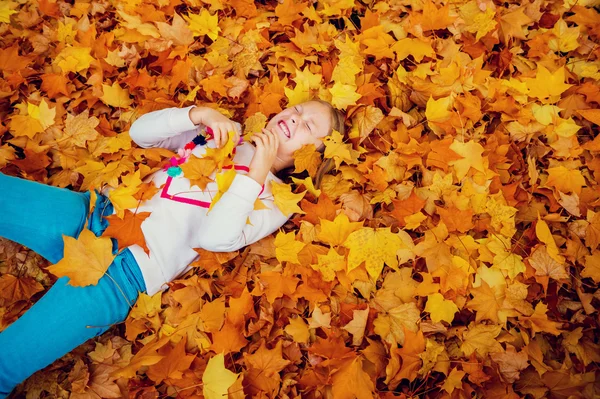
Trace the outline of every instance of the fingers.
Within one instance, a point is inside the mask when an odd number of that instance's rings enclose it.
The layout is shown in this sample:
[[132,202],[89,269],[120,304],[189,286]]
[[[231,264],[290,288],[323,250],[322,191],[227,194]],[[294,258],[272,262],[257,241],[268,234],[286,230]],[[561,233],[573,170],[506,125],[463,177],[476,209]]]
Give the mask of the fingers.
[[212,134],[216,147],[219,148],[223,146],[228,142],[229,136],[228,132],[233,131],[234,135],[233,139],[236,146],[240,140],[241,134],[241,124],[233,122],[229,122],[227,123],[222,123],[211,126]]
[[257,148],[266,146],[265,145],[264,142],[264,135],[261,133],[255,133],[252,137],[251,139],[254,143]]
[[252,136],[252,139],[255,143],[257,147],[264,147],[264,148],[272,151],[276,151],[278,147],[278,138],[276,134],[271,130],[266,129],[262,129],[262,132],[256,133]]
[[263,131],[268,139],[268,146],[269,144],[271,150],[277,150],[279,141],[279,139],[276,133],[269,129],[263,129]]

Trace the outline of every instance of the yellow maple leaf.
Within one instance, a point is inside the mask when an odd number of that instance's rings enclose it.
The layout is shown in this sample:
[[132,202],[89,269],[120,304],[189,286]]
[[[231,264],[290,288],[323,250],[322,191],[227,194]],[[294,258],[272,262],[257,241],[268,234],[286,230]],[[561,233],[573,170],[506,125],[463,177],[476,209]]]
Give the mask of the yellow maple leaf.
[[343,143],[344,138],[339,131],[333,130],[331,134],[323,139],[324,145],[325,145],[324,158],[333,158],[336,164],[336,168],[339,168],[342,161],[344,161],[349,164],[353,164],[357,163],[358,152],[352,149],[352,145]]
[[139,189],[142,182],[140,178],[140,169],[134,173],[130,173],[122,178],[123,183],[115,189],[109,192],[108,196],[115,209],[117,214],[121,219],[124,217],[125,209],[131,209],[136,207],[139,201],[134,196]]
[[305,212],[298,206],[298,202],[303,198],[307,191],[297,194],[296,194],[291,191],[291,186],[287,184],[283,183],[278,183],[274,181],[271,181],[271,189],[274,197],[274,201],[275,205],[279,208],[284,215],[290,215],[294,213],[305,214]]
[[515,232],[515,223],[514,216],[518,211],[516,208],[506,205],[506,201],[501,192],[496,194],[485,196],[485,212],[488,212],[492,219],[492,226],[500,231],[500,233],[507,237],[512,237]]
[[470,168],[473,168],[484,173],[486,168],[484,163],[484,159],[482,156],[484,149],[480,144],[474,141],[463,143],[455,139],[449,148],[464,158],[462,159],[449,161],[447,164],[453,166],[458,179],[461,180],[466,176]]
[[162,38],[166,39],[171,40],[177,45],[181,45],[186,46],[192,44],[194,40],[193,35],[184,20],[180,15],[175,12],[173,15],[172,25],[162,22],[155,22],[157,27],[160,32]]
[[314,177],[317,170],[321,162],[321,154],[316,150],[316,146],[313,144],[306,144],[308,145],[303,145],[300,149],[296,150],[293,155],[294,159],[294,164],[295,168],[294,173],[299,173],[307,170],[310,176]]
[[404,247],[402,240],[397,234],[392,233],[389,227],[377,230],[370,228],[364,227],[359,230],[352,232],[342,245],[350,250],[348,258],[348,272],[350,272],[365,262],[366,268],[370,276],[374,279],[378,278],[383,267],[384,263],[393,268],[397,268],[398,264],[398,260],[396,254],[397,250]]
[[579,169],[569,169],[561,165],[554,167],[547,168],[548,176],[545,185],[550,187],[554,187],[561,192],[566,193],[574,193],[580,195],[581,193],[582,187],[586,185],[585,179]]
[[123,186],[115,189],[109,192],[109,198],[114,207],[117,212],[117,214],[121,219],[124,215],[124,210],[134,208],[138,205],[138,200],[134,198],[135,193],[138,191],[138,187],[131,187]]
[[213,159],[205,157],[199,158],[191,154],[187,161],[180,166],[185,177],[189,179],[192,185],[197,185],[200,189],[204,190],[211,181],[210,177],[215,170],[217,166],[216,162]]
[[238,374],[232,372],[224,366],[224,353],[220,353],[210,358],[202,376],[203,388],[203,394],[206,399],[222,399],[228,396],[227,390],[238,379]]
[[161,309],[161,304],[162,290],[152,296],[146,295],[148,294],[141,292],[134,306],[129,314],[130,317],[134,319],[151,318],[160,313]]
[[321,11],[322,15],[329,17],[335,15],[340,16],[343,14],[343,10],[351,9],[355,5],[353,0],[331,0],[326,2],[323,10]]
[[142,22],[141,16],[137,15],[130,15],[118,9],[117,12],[122,19],[125,21],[120,24],[125,27],[129,29],[135,30],[141,34],[145,36],[149,36],[155,38],[159,38],[160,34],[157,29],[155,25],[147,22]]
[[374,393],[375,391],[375,385],[369,374],[363,368],[363,356],[357,356],[352,360],[344,363],[332,376],[332,399],[339,399],[348,398],[367,399],[377,397]]
[[10,117],[10,129],[11,133],[15,136],[26,136],[32,139],[36,134],[44,131],[43,127],[39,120],[31,117],[27,115],[14,115]]
[[512,253],[507,252],[505,253],[497,254],[494,258],[493,263],[493,267],[495,267],[506,272],[505,274],[512,280],[520,273],[525,272],[525,266],[520,255]]
[[427,220],[427,216],[421,212],[420,211],[411,215],[405,216],[404,220],[406,224],[405,229],[409,230],[413,230],[419,227],[423,221]]
[[133,101],[129,96],[129,92],[121,87],[116,80],[111,86],[102,84],[103,94],[100,98],[105,104],[111,106],[119,108],[129,108]]
[[397,59],[401,61],[406,58],[411,54],[417,62],[421,62],[425,56],[430,57],[435,56],[435,52],[431,46],[432,45],[424,40],[426,39],[408,38],[404,38],[399,40],[393,45],[392,44],[392,49],[396,54]]
[[451,324],[454,318],[454,314],[458,312],[458,308],[454,302],[450,300],[446,300],[440,293],[435,293],[428,296],[427,305],[426,303],[425,311],[430,313],[431,319],[434,322],[439,322],[443,320]]
[[90,67],[91,62],[95,60],[91,55],[91,48],[85,47],[79,47],[67,46],[53,59],[53,64],[58,66],[64,73],[73,72],[79,72]]
[[104,59],[108,64],[119,68],[126,66],[125,61],[123,58],[119,53],[120,53],[120,49],[114,49],[116,50],[109,51],[107,56]]
[[298,254],[307,244],[297,241],[294,232],[286,233],[279,231],[274,240],[276,257],[279,262],[288,261],[299,265],[300,261],[298,259]]
[[345,56],[342,54],[340,54],[340,60],[334,69],[332,75],[331,80],[335,82],[339,82],[341,84],[356,86],[356,75],[362,71],[362,64],[357,63],[363,58],[357,58],[350,56]]
[[321,272],[324,281],[332,281],[335,277],[335,272],[343,270],[346,268],[346,261],[345,257],[341,255],[333,248],[329,248],[328,254],[324,255],[319,254],[317,257],[318,262],[317,265],[311,265],[312,268]]
[[309,192],[315,196],[315,197],[319,197],[321,193],[321,190],[314,187],[314,184],[312,179],[309,175],[307,177],[303,179],[299,179],[294,177],[292,177],[292,181],[297,185],[304,185],[308,192]]
[[384,118],[383,112],[377,107],[369,105],[370,106],[362,107],[357,111],[355,112],[352,118],[352,126],[348,134],[348,138],[360,138],[359,143],[362,143],[371,133],[375,128]]
[[285,0],[277,3],[279,3],[275,8],[275,14],[278,18],[278,22],[283,25],[290,25],[299,18],[299,13],[306,9],[307,7],[306,3],[298,2],[291,0]]
[[295,88],[292,90],[288,88],[284,88],[285,95],[288,97],[288,107],[289,107],[311,100],[312,97],[311,92],[318,92],[322,85],[322,74],[313,74],[307,66],[301,71],[297,69],[295,75],[292,79],[296,84]]
[[192,32],[194,37],[205,35],[208,35],[214,41],[218,36],[218,34],[221,30],[218,24],[218,14],[211,15],[204,7],[199,15],[195,14],[184,16],[184,18],[189,22],[189,28]]
[[382,25],[377,25],[362,31],[360,42],[367,47],[363,52],[366,54],[375,56],[376,61],[383,58],[394,58],[394,51],[389,47],[397,41],[390,35],[386,33]]
[[77,33],[74,22],[66,23],[62,23],[60,20],[58,24],[57,34],[58,40],[63,43],[67,43],[72,44]]
[[549,255],[547,247],[544,245],[539,245],[531,254],[528,259],[528,263],[536,270],[535,276],[551,277],[556,280],[564,280],[570,278],[564,265],[558,262],[552,257]]
[[563,109],[554,105],[547,104],[543,105],[537,104],[533,104],[531,109],[534,116],[537,121],[542,124],[546,126],[552,123],[559,118],[559,112]]
[[558,52],[568,52],[577,49],[580,45],[577,39],[578,39],[580,32],[580,26],[575,25],[570,29],[563,18],[559,18],[551,31],[554,34],[555,38],[551,38],[548,42],[548,47],[553,51]]
[[502,34],[503,42],[506,44],[511,37],[518,38],[523,40],[527,39],[526,35],[528,30],[522,26],[529,24],[534,21],[522,11],[527,7],[521,7],[514,11],[501,15],[499,22]]
[[467,372],[453,368],[442,386],[445,391],[450,394],[456,389],[462,389],[462,379]]
[[95,128],[99,125],[99,119],[94,116],[88,117],[88,111],[85,111],[75,116],[71,114],[66,115],[64,134],[58,141],[68,140],[69,144],[84,148],[86,148],[86,141],[94,141],[99,135]]
[[423,16],[419,15],[418,21],[422,26],[423,31],[444,29],[451,25],[457,17],[455,16],[450,16],[450,5],[447,4],[438,9],[434,3],[430,0],[423,3]]
[[331,104],[336,108],[346,110],[347,107],[351,105],[356,105],[356,101],[361,98],[361,95],[356,92],[357,87],[352,85],[336,82],[329,90],[332,96],[331,100]]
[[540,63],[537,67],[536,78],[523,78],[529,89],[529,96],[541,99],[549,98],[552,103],[565,91],[573,85],[569,84],[565,84],[565,71],[564,67],[559,67],[553,74]]
[[321,229],[317,237],[319,240],[332,246],[338,246],[343,244],[351,233],[358,230],[363,226],[363,222],[350,222],[348,216],[342,212],[335,217],[334,221],[330,221],[325,219],[320,219]]
[[361,345],[363,339],[368,317],[369,313],[369,307],[368,304],[366,309],[360,310],[357,309],[353,310],[353,319],[347,324],[342,328],[348,332],[353,335],[352,345],[357,346]]
[[553,132],[559,136],[567,138],[574,136],[581,128],[581,126],[577,125],[573,119],[571,118],[568,119],[556,118],[555,122],[556,126]]
[[228,140],[226,144],[221,147],[217,148],[213,148],[207,147],[205,153],[204,157],[214,160],[216,162],[219,172],[224,166],[232,164],[232,153],[237,143],[234,143],[233,139],[236,133],[233,131],[228,131]]
[[503,349],[499,342],[495,339],[499,334],[502,329],[502,325],[487,325],[476,323],[471,323],[467,331],[464,331],[463,336],[463,342],[460,348],[466,356],[470,356],[475,350],[481,357],[485,357],[489,352],[503,352]]
[[519,315],[519,323],[524,325],[526,327],[531,328],[532,338],[536,332],[540,332],[549,333],[555,335],[560,335],[562,331],[558,328],[562,325],[560,323],[549,320],[547,315],[548,305],[542,302],[540,302],[536,305],[534,313],[530,316],[523,316]]
[[220,74],[215,74],[217,75],[212,75],[200,81],[200,85],[206,94],[209,98],[213,99],[213,93],[217,93],[221,97],[226,97],[228,89],[233,86],[224,76]]
[[468,302],[467,307],[468,309],[472,309],[476,311],[476,321],[487,319],[497,323],[500,321],[498,314],[502,306],[502,302],[504,295],[504,285],[497,287],[492,287],[483,279],[480,286],[471,288],[470,292],[473,296],[473,299]]
[[581,273],[581,277],[591,277],[596,283],[600,283],[600,252],[596,251],[591,255],[586,255],[585,258],[586,259],[585,266]]
[[452,112],[448,109],[452,106],[452,99],[450,96],[446,97],[442,97],[436,100],[435,100],[430,96],[427,102],[426,107],[425,116],[429,122],[443,122],[449,119],[452,116]]
[[67,276],[70,280],[68,284],[74,286],[81,286],[96,285],[101,277],[103,276],[115,257],[112,253],[112,241],[107,237],[96,237],[94,233],[86,228],[84,228],[77,239],[69,236],[63,235],[64,245],[64,257],[54,265],[48,267],[48,270],[55,275],[60,277]]
[[218,192],[213,199],[209,208],[209,212],[213,206],[217,203],[224,193],[228,190],[237,174],[234,168],[230,168],[224,172],[217,173],[215,177],[217,182]]
[[477,41],[488,33],[495,29],[497,23],[494,19],[495,15],[495,10],[488,6],[483,13],[476,1],[469,1],[469,2],[460,7],[459,8],[459,16],[463,19],[466,26],[465,30],[472,33],[476,33],[476,41]]
[[[256,112],[256,113],[247,118],[244,123],[244,140],[248,141],[252,134],[257,132],[261,132],[266,125],[268,118],[264,114],[260,112]],[[296,151],[301,151],[301,149]]]
[[33,118],[38,120],[42,126],[44,130],[55,123],[56,108],[50,109],[44,98],[42,99],[39,106],[27,102],[28,115]]
[[420,311],[414,302],[410,302],[401,304],[384,312],[379,313],[373,324],[375,333],[382,337],[384,340],[392,345],[405,345],[405,329],[410,331],[417,332],[419,328],[417,324],[421,318]]
[[10,15],[14,14],[18,11],[13,10],[19,4],[16,2],[8,1],[4,1],[0,3],[0,22],[6,23],[10,23]]
[[[425,272],[421,272],[422,280],[414,290],[414,295],[421,296],[428,296],[431,294],[438,293],[440,289],[440,284],[433,282],[433,278],[431,274]],[[405,270],[404,268],[401,270]]]
[[538,219],[536,223],[535,231],[537,236],[539,240],[546,244],[546,250],[549,256],[553,258],[554,260],[560,264],[564,264],[565,258],[560,254],[560,250],[557,246],[553,236],[546,222],[542,219],[538,213]]
[[291,336],[294,342],[301,343],[307,343],[309,339],[310,335],[308,326],[302,317],[297,317],[295,318],[289,318],[289,324],[285,327],[284,331]]

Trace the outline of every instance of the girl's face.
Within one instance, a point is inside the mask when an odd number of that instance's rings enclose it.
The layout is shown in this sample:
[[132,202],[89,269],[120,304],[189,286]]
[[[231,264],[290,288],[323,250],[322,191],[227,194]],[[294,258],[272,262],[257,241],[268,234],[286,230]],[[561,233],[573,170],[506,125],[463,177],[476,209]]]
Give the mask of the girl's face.
[[309,101],[286,109],[274,116],[268,123],[266,128],[275,132],[279,138],[278,158],[286,162],[293,160],[293,153],[305,145],[312,144],[318,149],[324,146],[322,139],[328,135],[332,127],[330,108],[319,102],[313,101]]

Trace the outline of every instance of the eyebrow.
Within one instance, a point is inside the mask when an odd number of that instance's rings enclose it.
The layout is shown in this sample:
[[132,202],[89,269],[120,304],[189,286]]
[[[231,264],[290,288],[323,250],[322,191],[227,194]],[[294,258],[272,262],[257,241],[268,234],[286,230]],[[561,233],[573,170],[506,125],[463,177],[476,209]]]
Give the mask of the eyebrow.
[[[310,118],[310,123],[314,124],[313,125],[313,127],[316,127],[317,125],[315,122],[314,118]],[[304,109],[305,110],[303,106],[299,104],[298,105],[302,111],[302,113],[304,113]]]
[[[302,113],[304,113],[305,109],[304,107],[299,104],[296,106],[300,108]],[[314,128],[316,125],[313,118],[311,118],[310,121],[313,125]]]

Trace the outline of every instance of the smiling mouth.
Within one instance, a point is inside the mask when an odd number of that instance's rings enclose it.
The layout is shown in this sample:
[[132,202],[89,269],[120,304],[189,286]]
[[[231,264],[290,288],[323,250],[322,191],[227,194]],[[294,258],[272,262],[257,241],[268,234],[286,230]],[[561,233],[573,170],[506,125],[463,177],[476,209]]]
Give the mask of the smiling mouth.
[[290,130],[289,129],[284,121],[282,121],[278,122],[278,126],[287,138],[290,138],[291,136]]

